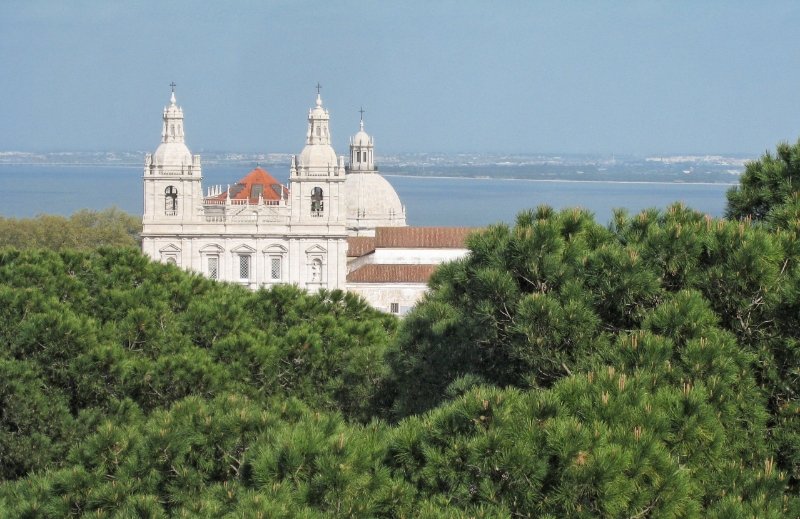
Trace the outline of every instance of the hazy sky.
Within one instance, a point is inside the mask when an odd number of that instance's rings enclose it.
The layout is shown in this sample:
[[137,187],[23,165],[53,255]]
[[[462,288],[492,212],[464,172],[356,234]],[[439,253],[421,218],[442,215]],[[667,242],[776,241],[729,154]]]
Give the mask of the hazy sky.
[[176,95],[186,117],[187,144],[192,149],[299,153],[304,144],[307,112],[314,102],[317,82],[321,82],[324,106],[330,110],[334,146],[339,154],[346,153],[348,137],[358,130],[359,108],[363,105],[366,130],[375,136],[377,152],[670,153],[759,153],[783,140],[795,141],[800,133],[800,2],[791,2],[321,2],[61,2],[0,0],[0,150],[155,150],[160,140],[161,111],[169,99],[169,82],[177,82]]

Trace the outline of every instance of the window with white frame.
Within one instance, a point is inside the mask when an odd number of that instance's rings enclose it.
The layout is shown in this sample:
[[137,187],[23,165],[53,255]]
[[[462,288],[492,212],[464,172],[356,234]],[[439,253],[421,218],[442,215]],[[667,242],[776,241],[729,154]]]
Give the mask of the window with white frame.
[[239,280],[246,281],[250,279],[250,268],[251,256],[249,255],[243,254],[238,256],[239,260]]
[[282,264],[281,257],[272,256],[270,259],[270,281],[280,281],[281,279]]
[[219,256],[209,256],[207,261],[208,273],[208,277],[215,280],[219,279]]

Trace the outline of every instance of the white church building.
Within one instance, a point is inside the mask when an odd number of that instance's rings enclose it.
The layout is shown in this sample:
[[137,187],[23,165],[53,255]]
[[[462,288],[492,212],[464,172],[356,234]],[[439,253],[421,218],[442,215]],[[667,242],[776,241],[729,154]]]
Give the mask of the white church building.
[[406,228],[405,209],[393,187],[378,173],[374,163],[374,141],[362,128],[350,141],[349,164],[332,149],[328,115],[318,93],[315,107],[309,111],[306,144],[301,153],[292,157],[288,184],[284,186],[260,167],[229,187],[209,186],[203,192],[200,156],[191,154],[184,141],[184,118],[182,109],[177,106],[173,89],[169,106],[163,110],[162,142],[155,152],[145,157],[142,252],[154,259],[201,273],[213,279],[242,284],[254,290],[277,284],[293,284],[310,291],[339,288],[361,293],[375,308],[402,314],[412,306],[425,291],[427,279],[437,264],[466,255],[464,241],[469,228]]

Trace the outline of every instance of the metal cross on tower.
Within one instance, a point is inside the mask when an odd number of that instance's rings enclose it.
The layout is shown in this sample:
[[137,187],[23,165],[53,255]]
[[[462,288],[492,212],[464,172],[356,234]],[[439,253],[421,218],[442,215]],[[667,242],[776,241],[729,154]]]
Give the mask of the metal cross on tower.
[[363,114],[365,111],[364,112],[363,107],[362,106],[360,110],[359,111],[359,112],[361,115],[361,120],[363,120]]
[[170,85],[172,89],[172,92],[174,92],[175,85],[176,87],[177,85],[173,82],[171,82]]
[[322,87],[320,83],[318,81],[318,83],[316,87],[317,91],[318,89],[318,94],[319,94]]

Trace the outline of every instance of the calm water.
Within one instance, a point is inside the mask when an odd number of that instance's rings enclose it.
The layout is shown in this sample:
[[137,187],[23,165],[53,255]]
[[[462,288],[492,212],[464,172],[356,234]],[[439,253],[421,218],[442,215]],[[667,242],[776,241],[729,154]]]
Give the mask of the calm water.
[[[513,222],[518,211],[545,203],[556,208],[581,206],[593,211],[598,222],[605,224],[610,220],[613,208],[627,207],[632,213],[650,207],[662,208],[675,201],[683,201],[688,206],[717,217],[724,213],[726,185],[613,183],[405,177],[386,176],[406,206],[408,224],[416,226],[481,226],[500,221]],[[39,213],[69,214],[82,208],[101,209],[114,205],[132,214],[142,214],[142,167],[88,167],[0,165],[0,216],[29,217]],[[203,166],[204,186],[215,184],[233,184],[248,173],[251,168]],[[274,177],[285,183],[288,173],[288,168],[269,168]]]

